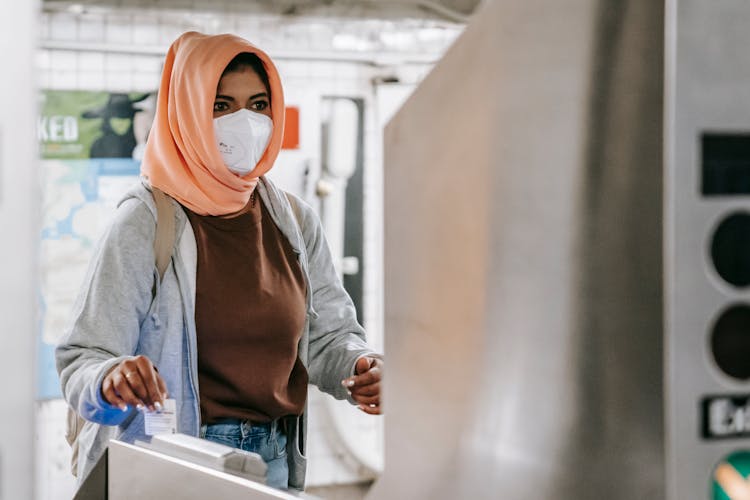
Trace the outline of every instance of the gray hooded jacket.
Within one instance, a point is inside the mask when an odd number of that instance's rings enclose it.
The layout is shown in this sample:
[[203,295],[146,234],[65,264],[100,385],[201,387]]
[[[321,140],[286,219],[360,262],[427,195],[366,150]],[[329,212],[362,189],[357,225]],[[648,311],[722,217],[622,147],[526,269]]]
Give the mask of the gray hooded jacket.
[[[150,190],[140,182],[120,201],[114,220],[98,244],[73,311],[72,322],[56,350],[56,361],[65,400],[87,421],[79,436],[78,478],[80,484],[103,453],[110,438],[130,442],[146,439],[142,412],[130,408],[125,412],[103,400],[100,390],[104,376],[114,365],[131,356],[144,355],[152,361],[165,381],[170,395],[177,403],[178,432],[198,436],[201,427],[196,353],[195,300],[197,250],[194,234],[183,210],[175,202],[176,234],[172,260],[161,281],[156,266],[153,246],[156,222],[156,208]],[[308,370],[310,382],[338,399],[348,399],[347,392],[339,382],[353,373],[355,361],[363,355],[377,355],[366,345],[364,330],[358,323],[354,306],[336,274],[320,221],[309,206],[296,199],[299,209],[296,216],[285,194],[264,176],[255,188],[274,222],[288,239],[300,262],[307,284],[307,316],[297,353]],[[306,465],[304,452],[306,420],[305,415],[288,418],[286,425],[288,436],[289,487],[303,490]]]

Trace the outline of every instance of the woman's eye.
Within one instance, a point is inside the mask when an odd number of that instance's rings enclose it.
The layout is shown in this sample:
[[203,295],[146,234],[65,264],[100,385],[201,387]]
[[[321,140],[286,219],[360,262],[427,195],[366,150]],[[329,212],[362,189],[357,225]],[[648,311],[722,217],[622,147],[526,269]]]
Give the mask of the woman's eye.
[[229,108],[228,107],[227,103],[223,102],[215,102],[213,107],[213,111],[217,112],[221,112],[226,110]]
[[252,109],[256,111],[260,111],[265,110],[268,106],[268,102],[266,101],[256,101],[251,104]]

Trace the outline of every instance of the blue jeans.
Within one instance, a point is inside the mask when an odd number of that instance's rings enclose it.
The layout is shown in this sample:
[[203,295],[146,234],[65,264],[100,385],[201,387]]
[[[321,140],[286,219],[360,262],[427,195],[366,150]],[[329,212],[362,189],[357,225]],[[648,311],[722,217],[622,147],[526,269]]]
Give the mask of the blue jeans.
[[268,423],[252,423],[246,420],[228,419],[216,424],[205,425],[201,427],[201,437],[205,439],[232,447],[259,454],[268,466],[267,479],[267,485],[279,489],[288,490],[288,479],[289,473],[286,454],[287,437],[276,421]]

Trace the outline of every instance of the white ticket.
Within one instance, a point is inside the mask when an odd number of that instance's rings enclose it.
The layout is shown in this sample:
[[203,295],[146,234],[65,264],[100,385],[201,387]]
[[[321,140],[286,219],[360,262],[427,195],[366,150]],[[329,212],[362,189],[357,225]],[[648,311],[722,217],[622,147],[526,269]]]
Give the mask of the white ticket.
[[149,411],[144,411],[145,433],[150,436],[165,433],[176,433],[177,428],[176,403],[176,399],[166,399],[161,410]]

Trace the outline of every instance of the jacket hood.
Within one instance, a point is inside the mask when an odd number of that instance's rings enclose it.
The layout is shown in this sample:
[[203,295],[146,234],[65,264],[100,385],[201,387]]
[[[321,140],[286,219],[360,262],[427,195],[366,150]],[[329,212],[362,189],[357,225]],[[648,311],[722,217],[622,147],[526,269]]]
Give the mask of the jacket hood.
[[[284,125],[284,96],[278,72],[270,58],[262,51],[244,39],[230,34],[208,35],[195,32],[187,32],[180,36],[170,47],[166,56],[159,91],[155,117],[145,149],[141,172],[151,185],[160,189],[194,212],[203,215],[224,215],[239,211],[247,204],[260,176],[268,172],[273,165],[281,148]],[[255,53],[264,64],[268,77],[273,125],[273,131],[267,148],[255,169],[244,177],[238,177],[226,167],[216,145],[213,124],[213,105],[219,80],[225,68],[234,57],[243,52]]]

